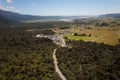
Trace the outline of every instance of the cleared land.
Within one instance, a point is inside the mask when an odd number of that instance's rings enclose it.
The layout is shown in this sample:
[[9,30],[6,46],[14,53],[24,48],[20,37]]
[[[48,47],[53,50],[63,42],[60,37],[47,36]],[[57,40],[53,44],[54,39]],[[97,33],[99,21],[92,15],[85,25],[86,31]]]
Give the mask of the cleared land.
[[[104,18],[102,19],[83,19],[77,20],[74,22],[63,26],[64,25],[60,25],[62,26],[62,29],[60,28],[55,28],[54,31],[59,34],[59,33],[63,33],[61,34],[67,39],[71,40],[75,40],[79,41],[77,40],[90,41],[100,43],[102,43],[112,45],[116,45],[120,43],[120,19],[108,18]],[[77,33],[77,35],[72,35],[75,33]],[[85,36],[82,35],[81,37],[81,34],[85,34]]]
[[111,45],[115,45],[119,43],[118,39],[120,39],[120,34],[119,36],[120,28],[120,27],[103,27],[99,28],[90,29],[82,30],[77,30],[77,33],[80,34],[84,33],[88,35],[91,34],[91,36],[88,40],[95,42],[109,44]]
[[[101,43],[109,44],[110,45],[114,45],[119,44],[120,34],[120,27],[102,27],[94,28],[81,30],[78,26],[78,28],[75,28],[74,32],[72,28],[65,30],[60,30],[56,29],[57,34],[58,33],[65,33],[63,34],[64,36],[64,37],[70,40],[75,40],[79,41],[77,40],[89,41]],[[74,36],[73,34],[75,32],[79,35]],[[80,36],[80,34],[86,34],[86,36]]]

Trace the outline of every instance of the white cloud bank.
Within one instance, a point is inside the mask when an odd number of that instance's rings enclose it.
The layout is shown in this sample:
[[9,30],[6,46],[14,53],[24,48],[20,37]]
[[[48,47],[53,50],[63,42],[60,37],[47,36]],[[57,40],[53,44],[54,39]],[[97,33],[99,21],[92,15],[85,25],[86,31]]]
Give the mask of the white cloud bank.
[[7,1],[5,2],[12,3],[12,0],[5,0]]
[[19,10],[12,6],[7,6],[7,7],[3,5],[2,4],[1,2],[0,5],[0,9],[2,10],[14,12],[20,13],[20,10]]

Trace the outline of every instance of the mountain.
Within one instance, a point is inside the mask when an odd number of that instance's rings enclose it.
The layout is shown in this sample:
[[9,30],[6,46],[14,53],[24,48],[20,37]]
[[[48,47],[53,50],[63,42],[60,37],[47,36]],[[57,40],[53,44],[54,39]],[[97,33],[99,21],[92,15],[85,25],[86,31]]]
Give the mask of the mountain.
[[63,17],[59,16],[37,16],[29,15],[25,15],[13,12],[8,11],[0,10],[0,15],[1,15],[11,21],[17,21],[30,20],[38,20],[51,19],[59,19]]
[[53,19],[58,19],[56,20],[61,19],[74,19],[78,18],[76,19],[86,18],[95,17],[93,16],[38,16],[30,15],[18,14],[20,13],[12,12],[8,11],[0,10],[0,15],[11,21],[20,21],[33,20],[43,20],[48,19],[46,20],[50,19],[48,20]]
[[110,14],[102,15],[99,17],[104,17],[107,18],[105,17],[110,18],[120,18],[120,13],[115,13],[117,14]]
[[48,20],[53,19],[58,19],[56,20],[61,19],[73,19],[80,18],[91,17],[89,16],[39,16],[29,15],[25,15],[13,12],[8,11],[0,10],[0,15],[1,15],[11,21],[19,21],[32,20],[41,20],[50,19]]
[[0,16],[0,24],[3,24],[10,23],[10,21],[1,15]]

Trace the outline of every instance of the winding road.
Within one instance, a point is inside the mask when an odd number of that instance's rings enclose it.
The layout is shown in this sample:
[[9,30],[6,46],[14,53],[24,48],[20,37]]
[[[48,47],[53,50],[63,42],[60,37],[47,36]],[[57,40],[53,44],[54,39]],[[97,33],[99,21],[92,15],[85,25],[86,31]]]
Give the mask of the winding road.
[[[36,36],[38,39],[39,37],[42,38],[48,38],[52,40],[53,40],[54,43],[61,46],[62,47],[66,47],[66,45],[65,41],[62,36],[58,35],[59,36],[53,36],[49,35],[49,36],[44,35],[40,34],[42,35],[38,34]],[[62,72],[59,68],[57,59],[56,54],[57,49],[58,48],[54,49],[53,54],[53,61],[54,59],[53,63],[54,61],[55,70],[58,74],[58,75],[61,79],[62,80],[67,80],[65,76],[64,76]],[[56,42],[56,40],[57,40],[57,41]],[[57,43],[58,42],[60,43]]]
[[[64,76],[62,72],[59,68],[57,59],[56,54],[57,49],[58,48],[54,49],[53,54],[53,58],[54,62],[55,70],[58,74],[61,79],[63,80],[67,80],[65,76]],[[65,47],[65,41],[60,35],[59,37],[61,40],[61,47]]]

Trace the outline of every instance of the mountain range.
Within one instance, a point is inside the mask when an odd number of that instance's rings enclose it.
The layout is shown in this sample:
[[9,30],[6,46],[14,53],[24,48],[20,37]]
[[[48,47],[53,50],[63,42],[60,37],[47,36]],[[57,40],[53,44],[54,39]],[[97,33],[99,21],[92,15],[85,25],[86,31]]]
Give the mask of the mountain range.
[[120,18],[120,13],[116,13],[114,14],[110,14],[100,15],[100,17],[107,18]]
[[58,16],[37,16],[29,15],[25,15],[13,12],[8,11],[0,10],[0,15],[4,17],[9,20],[14,21],[18,21],[31,20],[37,20],[50,19],[58,19],[62,17]]
[[[48,20],[55,19],[68,19],[68,18],[72,19],[75,18],[73,19],[78,18],[82,18],[84,17],[83,16],[39,16],[29,15],[25,15],[13,12],[8,11],[0,10],[0,23],[6,23],[13,22],[18,21],[16,22],[20,21],[33,20],[43,20],[50,19]],[[97,16],[100,17],[104,18],[105,16],[105,18],[108,17],[116,18],[120,18],[120,13],[116,14],[109,14]],[[88,17],[89,19],[89,16],[84,16],[85,17]]]

